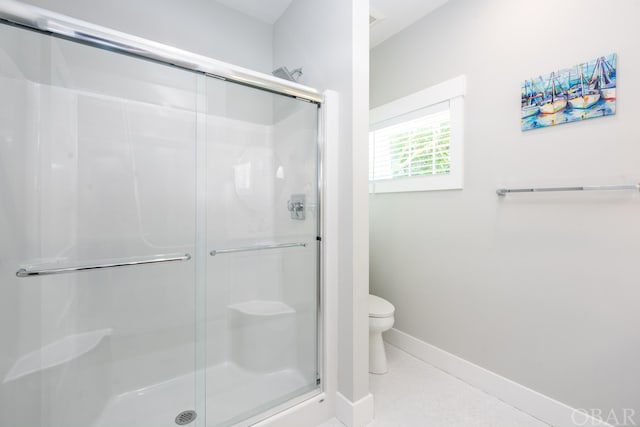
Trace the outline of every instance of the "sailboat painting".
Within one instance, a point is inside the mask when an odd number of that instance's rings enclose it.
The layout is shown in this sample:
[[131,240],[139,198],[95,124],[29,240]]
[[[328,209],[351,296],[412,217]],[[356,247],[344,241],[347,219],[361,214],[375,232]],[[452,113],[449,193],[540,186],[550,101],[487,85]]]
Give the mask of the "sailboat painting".
[[521,130],[523,131],[616,114],[616,93],[617,55],[614,53],[591,60],[566,69],[561,70],[526,80],[522,83],[521,92]]

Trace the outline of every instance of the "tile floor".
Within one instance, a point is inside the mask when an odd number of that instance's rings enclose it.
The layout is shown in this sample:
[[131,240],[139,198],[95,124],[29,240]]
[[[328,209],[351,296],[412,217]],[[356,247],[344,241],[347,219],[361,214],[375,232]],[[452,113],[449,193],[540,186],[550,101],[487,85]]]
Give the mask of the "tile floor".
[[[386,375],[370,375],[370,387],[375,399],[375,421],[366,427],[549,427],[548,425],[480,390],[386,343],[389,371]],[[338,420],[334,419],[318,427],[344,427]]]

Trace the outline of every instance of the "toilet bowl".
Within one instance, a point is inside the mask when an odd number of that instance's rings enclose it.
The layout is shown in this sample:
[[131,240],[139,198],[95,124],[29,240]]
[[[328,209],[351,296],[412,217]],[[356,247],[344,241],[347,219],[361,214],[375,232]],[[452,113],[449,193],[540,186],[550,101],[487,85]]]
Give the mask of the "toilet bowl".
[[394,325],[394,315],[395,309],[393,305],[382,298],[373,295],[369,295],[369,372],[375,374],[383,374],[388,371],[387,364],[387,360],[382,337],[382,332],[389,330]]

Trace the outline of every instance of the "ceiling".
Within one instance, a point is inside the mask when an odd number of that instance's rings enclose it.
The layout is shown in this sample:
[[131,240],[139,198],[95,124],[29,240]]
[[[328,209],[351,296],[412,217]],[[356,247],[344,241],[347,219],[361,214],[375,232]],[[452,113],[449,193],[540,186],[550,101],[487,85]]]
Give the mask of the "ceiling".
[[370,0],[370,15],[378,19],[370,26],[370,47],[372,48],[404,29],[408,27],[426,15],[430,13],[447,2],[449,0]]
[[217,2],[242,13],[256,18],[269,24],[274,24],[282,15],[294,0],[216,0]]
[[[370,27],[370,47],[372,48],[409,26],[447,2],[449,0],[370,0],[371,11],[370,15],[377,18]],[[258,19],[269,24],[274,24],[288,8],[293,0],[214,0],[235,10]]]

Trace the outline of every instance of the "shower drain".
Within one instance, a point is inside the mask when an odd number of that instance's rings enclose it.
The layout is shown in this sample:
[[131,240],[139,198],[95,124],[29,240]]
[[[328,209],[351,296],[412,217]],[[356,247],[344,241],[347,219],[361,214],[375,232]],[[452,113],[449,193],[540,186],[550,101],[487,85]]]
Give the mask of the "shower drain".
[[178,425],[186,425],[192,422],[196,419],[197,415],[196,411],[191,410],[187,410],[182,412],[177,415],[175,419],[175,423]]

